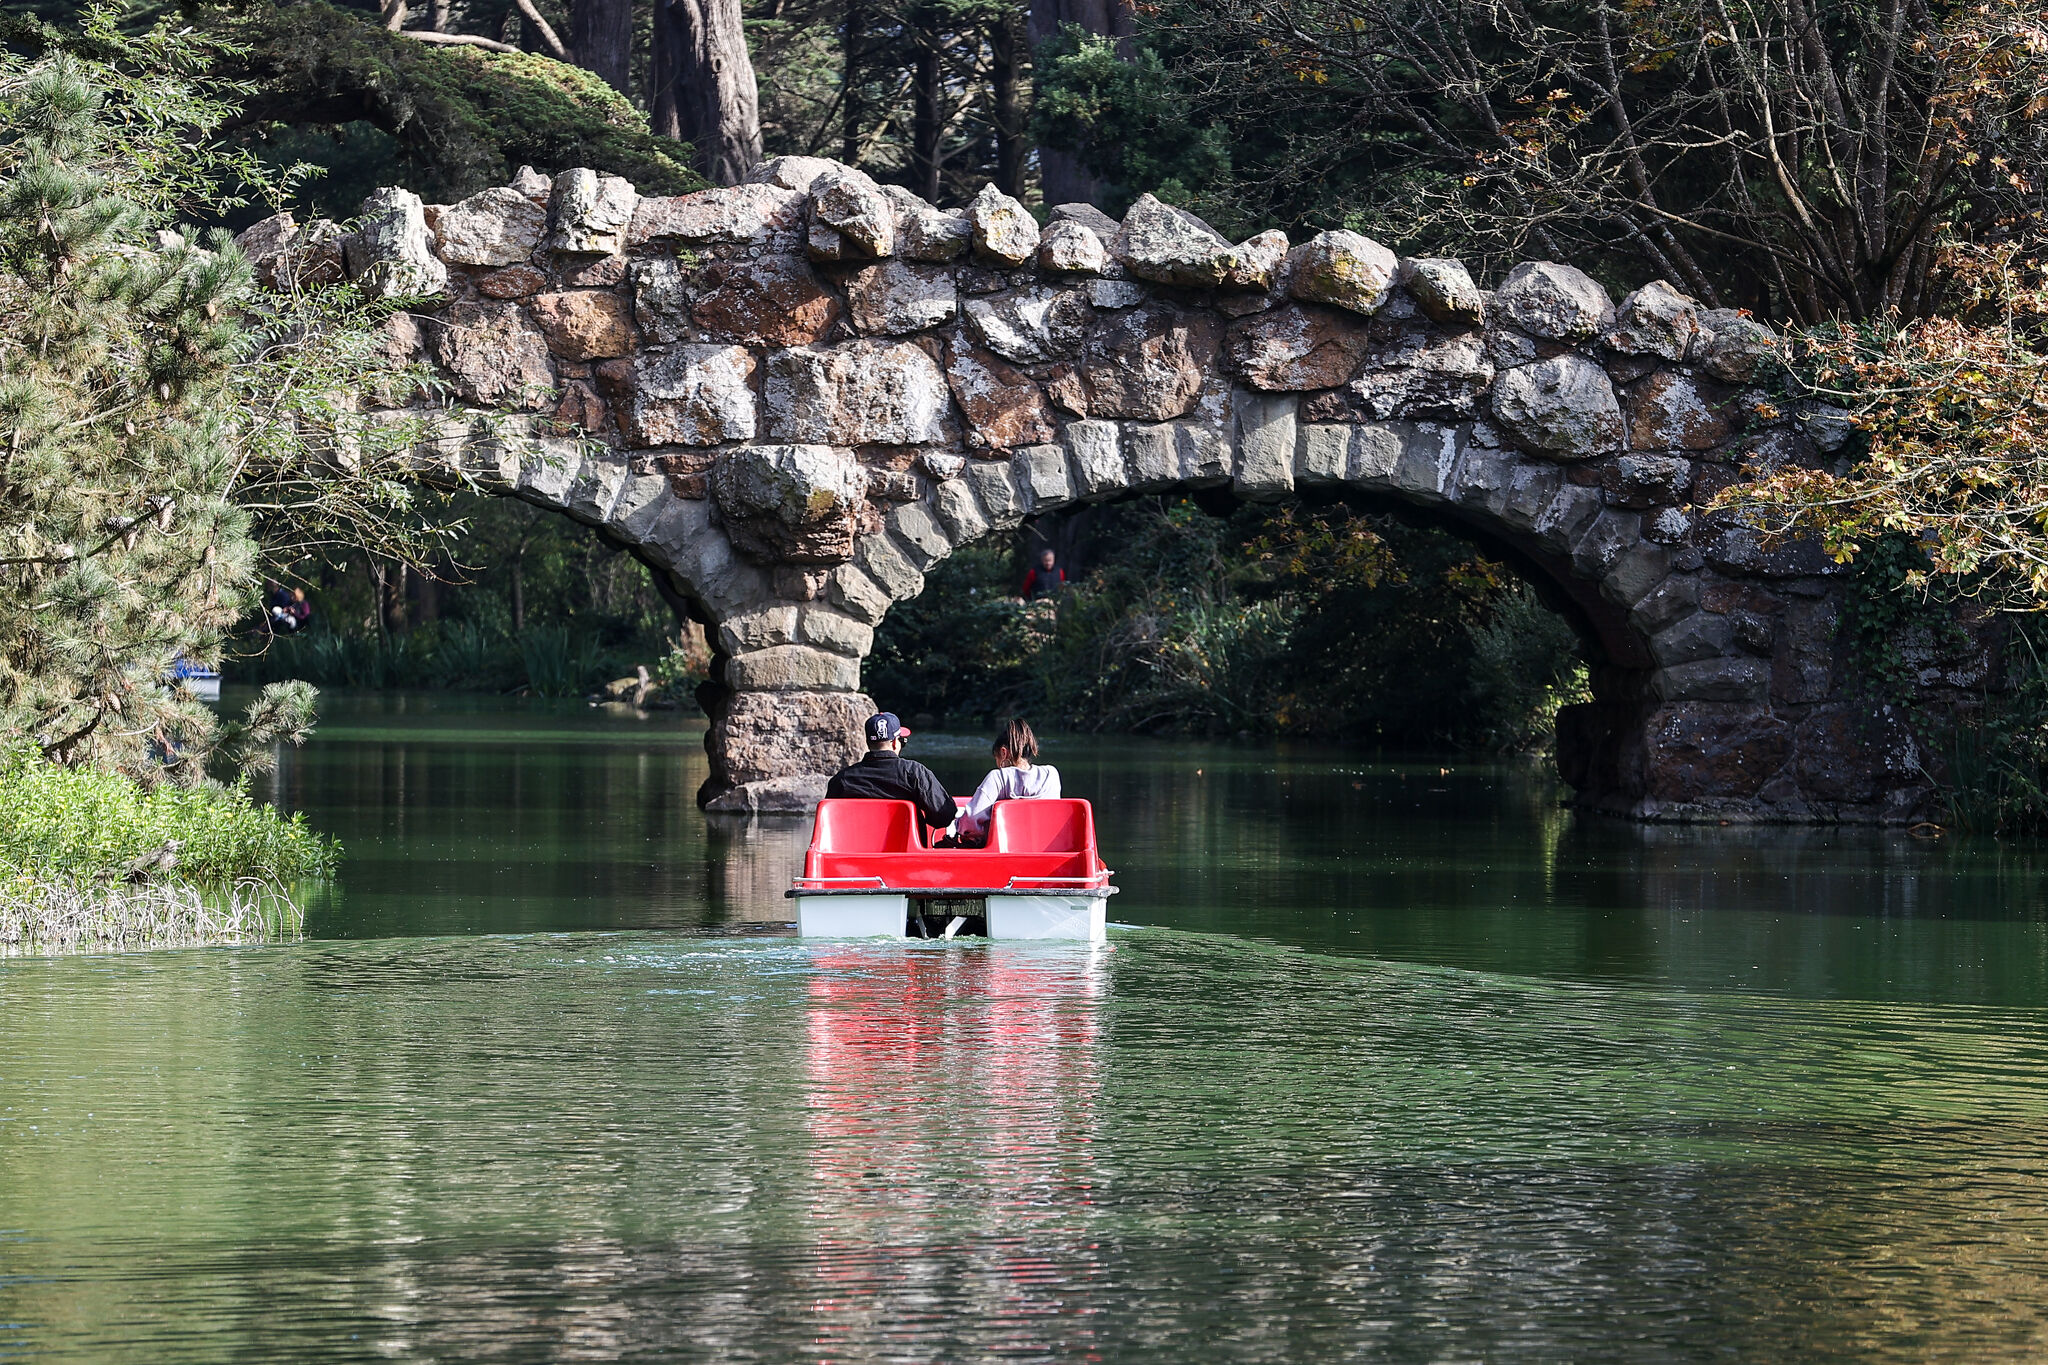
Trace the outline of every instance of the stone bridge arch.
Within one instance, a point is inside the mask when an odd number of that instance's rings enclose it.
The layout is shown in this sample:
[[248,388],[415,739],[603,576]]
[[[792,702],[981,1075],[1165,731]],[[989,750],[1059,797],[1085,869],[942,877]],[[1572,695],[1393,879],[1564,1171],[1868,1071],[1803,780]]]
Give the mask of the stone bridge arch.
[[803,809],[859,747],[860,669],[877,625],[951,550],[1048,510],[1147,491],[1222,490],[1251,501],[1342,494],[1404,502],[1501,548],[1567,598],[1592,647],[1596,700],[1560,719],[1559,766],[1586,806],[1645,819],[1902,820],[1927,792],[1909,736],[1839,695],[1832,639],[1842,580],[1811,545],[1765,550],[1744,527],[1701,510],[1712,494],[1758,467],[1822,462],[1847,432],[1833,411],[1778,412],[1763,389],[1774,338],[1743,314],[1706,310],[1660,281],[1619,302],[1571,266],[1526,262],[1487,292],[1454,260],[1402,259],[1355,232],[1325,232],[1298,246],[1276,231],[1236,244],[1147,195],[1119,223],[1085,204],[1054,207],[1045,224],[991,186],[962,211],[944,211],[832,161],[782,157],[743,185],[660,199],[588,170],[532,175],[447,207],[380,190],[353,237],[266,219],[242,237],[263,278],[336,261],[370,290],[440,297],[435,307],[392,320],[391,350],[436,364],[459,401],[428,414],[440,435],[418,452],[424,476],[460,465],[496,488],[580,520],[644,560],[714,640],[708,804],[728,810]]

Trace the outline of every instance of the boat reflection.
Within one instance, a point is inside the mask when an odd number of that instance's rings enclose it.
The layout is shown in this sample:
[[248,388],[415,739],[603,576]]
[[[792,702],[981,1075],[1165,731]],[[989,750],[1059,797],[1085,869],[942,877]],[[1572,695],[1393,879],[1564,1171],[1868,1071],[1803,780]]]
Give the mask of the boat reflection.
[[998,1319],[1013,1313],[1019,1325],[1059,1311],[1044,1289],[1093,1257],[1087,1234],[1100,1185],[1103,1004],[1107,986],[1108,944],[818,946],[813,952],[806,1032],[807,1123],[810,1159],[810,1215],[818,1266],[814,1304],[820,1349],[872,1334],[882,1319],[959,1300],[963,1273],[974,1280],[973,1298]]

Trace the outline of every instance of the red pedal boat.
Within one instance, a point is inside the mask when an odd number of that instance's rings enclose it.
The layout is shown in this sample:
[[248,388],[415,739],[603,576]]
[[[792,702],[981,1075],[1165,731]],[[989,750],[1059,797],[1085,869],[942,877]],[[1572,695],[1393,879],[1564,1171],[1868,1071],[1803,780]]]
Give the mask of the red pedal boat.
[[952,936],[954,931],[979,927],[989,938],[1099,940],[1104,937],[1106,899],[1116,891],[1098,853],[1091,804],[1079,799],[1031,799],[1000,802],[993,808],[990,835],[985,849],[932,848],[916,808],[908,800],[830,799],[820,802],[803,872],[787,894],[796,901],[800,935],[858,937]]

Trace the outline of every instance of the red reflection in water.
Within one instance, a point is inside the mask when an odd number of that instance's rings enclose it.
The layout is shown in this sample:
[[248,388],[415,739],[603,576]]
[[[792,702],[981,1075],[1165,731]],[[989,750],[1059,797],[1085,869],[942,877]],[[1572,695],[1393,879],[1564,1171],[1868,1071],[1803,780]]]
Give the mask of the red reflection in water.
[[968,1286],[930,1283],[932,1275],[971,1263],[977,1318],[1025,1324],[1062,1313],[1058,1289],[1090,1271],[1056,1250],[1067,1242],[1085,1263],[1088,1216],[1095,1182],[1100,1014],[1107,947],[1002,945],[931,948],[819,948],[807,1022],[808,1119],[811,1142],[812,1218],[819,1223],[820,1360],[850,1332],[872,1330],[875,1315],[938,1312]]

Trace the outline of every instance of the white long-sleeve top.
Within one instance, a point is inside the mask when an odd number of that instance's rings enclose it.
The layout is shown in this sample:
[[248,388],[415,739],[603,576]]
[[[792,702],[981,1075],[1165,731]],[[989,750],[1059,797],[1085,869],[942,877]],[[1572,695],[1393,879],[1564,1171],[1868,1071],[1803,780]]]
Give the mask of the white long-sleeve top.
[[1027,767],[1005,767],[991,770],[978,786],[959,824],[963,832],[977,835],[986,829],[994,806],[1000,800],[1044,798],[1055,799],[1061,797],[1061,784],[1057,769],[1050,765],[1034,765]]

